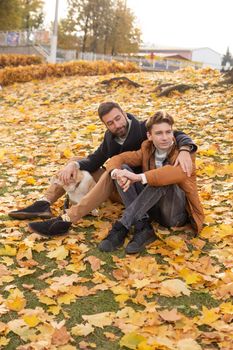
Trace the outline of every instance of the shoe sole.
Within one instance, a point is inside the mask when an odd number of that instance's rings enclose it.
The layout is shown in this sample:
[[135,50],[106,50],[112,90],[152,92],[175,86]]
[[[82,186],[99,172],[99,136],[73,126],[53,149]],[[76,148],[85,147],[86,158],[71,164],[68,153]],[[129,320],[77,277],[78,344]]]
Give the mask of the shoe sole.
[[126,254],[134,254],[139,253],[144,250],[145,247],[149,244],[155,241],[156,239],[156,237],[153,237],[151,238],[144,243],[140,248],[139,250],[135,251],[128,252],[127,250],[127,246],[125,250]]
[[12,218],[23,220],[26,219],[35,219],[39,218],[44,219],[49,219],[53,217],[53,215],[49,213],[44,213],[39,214],[31,213],[22,212],[20,213],[12,213],[14,214],[9,213],[8,215]]

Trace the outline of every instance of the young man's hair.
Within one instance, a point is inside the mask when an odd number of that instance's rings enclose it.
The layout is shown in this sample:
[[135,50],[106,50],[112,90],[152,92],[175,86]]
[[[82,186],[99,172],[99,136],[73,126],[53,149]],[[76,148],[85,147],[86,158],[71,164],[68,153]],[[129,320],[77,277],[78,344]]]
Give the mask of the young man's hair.
[[147,131],[150,132],[153,126],[153,125],[157,124],[166,123],[170,125],[171,127],[174,123],[174,120],[172,116],[167,113],[166,111],[161,110],[157,112],[151,117],[147,120],[146,125]]
[[102,120],[103,116],[104,116],[110,112],[111,112],[112,109],[117,108],[123,115],[123,110],[121,108],[118,103],[112,102],[104,102],[100,104],[98,110],[98,114],[101,120]]

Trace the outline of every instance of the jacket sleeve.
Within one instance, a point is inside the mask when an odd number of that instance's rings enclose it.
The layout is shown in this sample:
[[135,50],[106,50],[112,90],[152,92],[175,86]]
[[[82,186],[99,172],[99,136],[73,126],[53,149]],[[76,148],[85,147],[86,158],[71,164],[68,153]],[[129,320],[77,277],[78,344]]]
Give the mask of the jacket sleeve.
[[102,142],[100,146],[93,152],[95,153],[90,154],[88,157],[78,161],[78,163],[80,167],[81,170],[85,170],[91,173],[95,171],[104,164],[107,159],[108,159],[108,155],[107,150],[105,150],[104,142]]
[[186,145],[191,146],[191,152],[196,152],[197,150],[197,146],[193,141],[188,135],[181,131],[174,131],[174,137],[175,137],[178,148],[179,148]]
[[124,152],[111,158],[108,162],[106,166],[106,170],[109,172],[110,172],[114,169],[120,169],[122,165],[126,163],[128,165],[133,167],[137,167],[142,165],[142,153],[141,149],[137,151]]
[[192,182],[195,177],[195,153],[192,153],[191,157],[192,159],[193,167],[193,171],[190,178],[187,177],[186,173],[182,170],[181,166],[166,165],[160,168],[155,169],[147,171],[144,173],[146,177],[147,181],[147,183],[151,186],[164,186],[174,184],[178,184],[182,182],[188,178]]

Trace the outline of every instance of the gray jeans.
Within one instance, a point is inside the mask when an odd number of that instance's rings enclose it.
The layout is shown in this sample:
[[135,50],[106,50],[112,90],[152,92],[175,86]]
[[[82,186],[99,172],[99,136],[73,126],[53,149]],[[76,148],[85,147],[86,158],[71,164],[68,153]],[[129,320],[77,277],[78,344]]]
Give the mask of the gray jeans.
[[[186,199],[184,191],[180,189],[178,185],[174,184],[172,185],[156,187],[148,185],[144,186],[140,183],[135,183],[131,185],[129,189],[125,192],[119,186],[115,180],[115,182],[119,193],[125,206],[125,209],[122,216],[119,221],[127,228],[130,228],[137,221],[146,218],[154,220],[165,227],[178,226],[183,226],[188,220],[188,216],[185,209]],[[122,168],[132,171],[130,167],[123,164]]]

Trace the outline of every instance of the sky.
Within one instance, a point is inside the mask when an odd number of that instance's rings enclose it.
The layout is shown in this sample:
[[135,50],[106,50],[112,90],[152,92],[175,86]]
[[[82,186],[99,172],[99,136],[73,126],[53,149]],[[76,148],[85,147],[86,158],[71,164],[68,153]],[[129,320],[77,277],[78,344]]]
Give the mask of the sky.
[[[233,55],[233,26],[232,22],[233,6],[233,0],[126,0],[128,5],[133,11],[136,17],[136,23],[141,28],[143,41],[158,46],[182,48],[193,48],[208,47],[222,54],[226,54],[227,46]],[[45,0],[45,8],[46,18],[48,22],[54,18],[55,6],[55,0]],[[59,19],[66,16],[67,0],[59,0]]]

